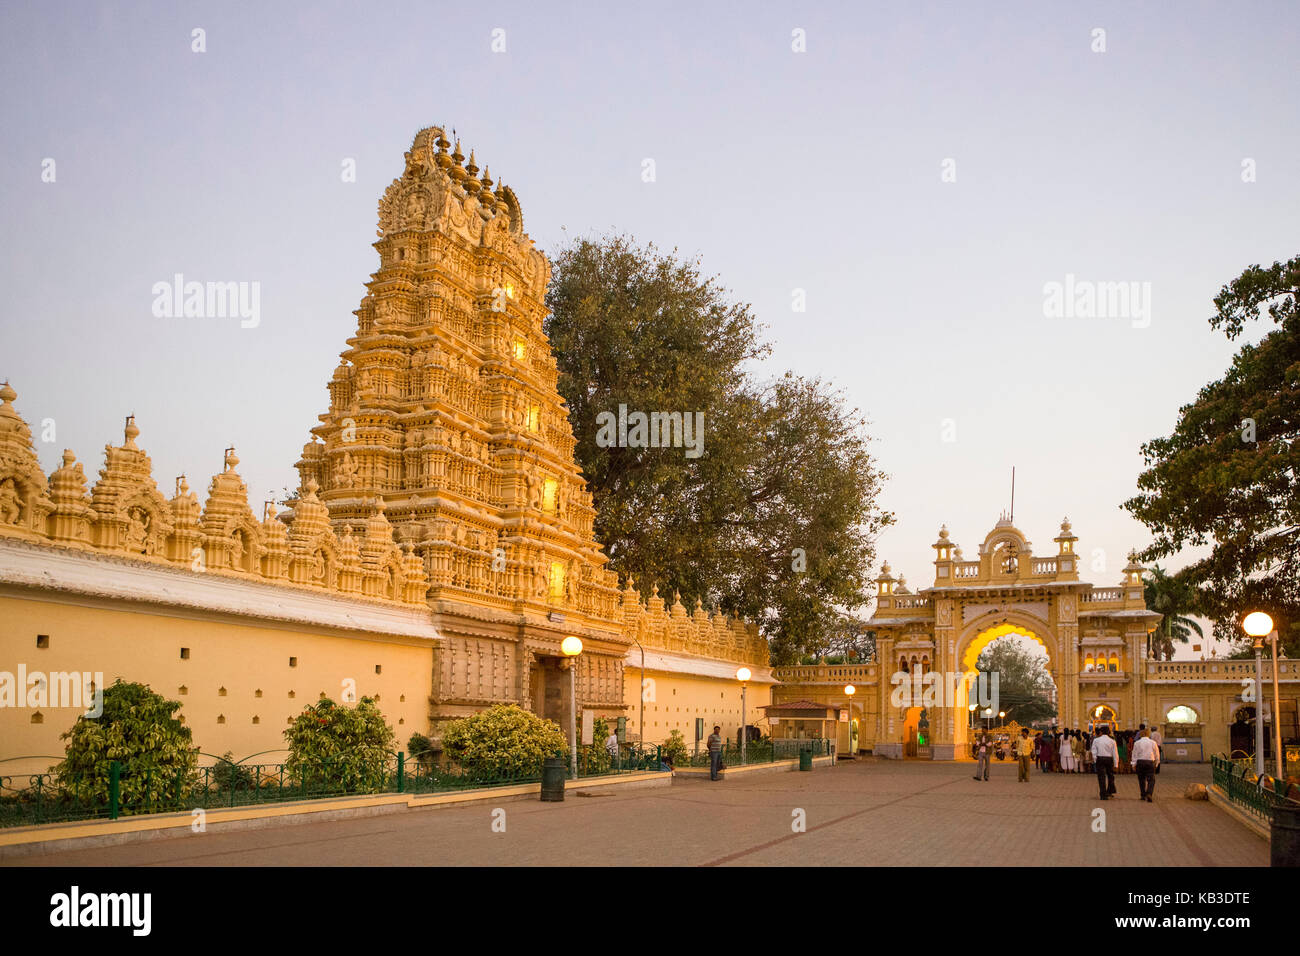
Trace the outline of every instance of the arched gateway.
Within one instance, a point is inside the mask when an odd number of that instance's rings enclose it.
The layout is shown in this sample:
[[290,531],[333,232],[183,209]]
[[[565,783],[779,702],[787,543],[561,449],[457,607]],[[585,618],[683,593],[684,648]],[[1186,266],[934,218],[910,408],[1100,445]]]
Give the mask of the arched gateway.
[[[934,585],[914,593],[884,565],[877,581],[877,609],[868,625],[876,631],[876,663],[842,668],[844,681],[858,684],[863,746],[882,756],[928,755],[933,759],[953,759],[965,753],[970,703],[982,707],[990,697],[965,681],[984,647],[1001,636],[1019,634],[1043,645],[1057,692],[1058,720],[1062,726],[1085,727],[1098,707],[1107,708],[1121,728],[1145,720],[1143,694],[1145,640],[1162,616],[1145,608],[1142,568],[1131,553],[1120,586],[1099,588],[1082,580],[1069,519],[1062,522],[1055,555],[1036,557],[1023,533],[1004,515],[980,545],[977,559],[966,561],[944,527],[933,545],[936,552]],[[919,748],[909,737],[915,725],[907,716],[916,703],[924,703],[930,738]],[[807,695],[809,688],[790,686],[787,692]],[[793,683],[782,673],[782,693]],[[930,695],[918,702],[916,693]]]

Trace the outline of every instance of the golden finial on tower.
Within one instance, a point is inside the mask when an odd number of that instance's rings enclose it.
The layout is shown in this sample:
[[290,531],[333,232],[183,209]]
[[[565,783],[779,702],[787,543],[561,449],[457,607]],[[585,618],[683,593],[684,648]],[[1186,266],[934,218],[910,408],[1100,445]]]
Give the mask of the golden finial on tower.
[[438,137],[436,141],[437,151],[434,158],[435,164],[440,168],[445,169],[451,165],[451,159],[448,153],[448,148],[450,144],[446,137],[444,129],[440,126],[438,129]]
[[456,139],[453,152],[451,156],[452,164],[449,171],[453,179],[459,183],[464,181],[466,174],[461,164],[465,158],[461,151],[459,139]]
[[467,191],[472,195],[476,194],[480,190],[481,185],[477,178],[478,168],[475,162],[475,155],[472,149],[467,163],[465,169],[467,176],[464,184]]

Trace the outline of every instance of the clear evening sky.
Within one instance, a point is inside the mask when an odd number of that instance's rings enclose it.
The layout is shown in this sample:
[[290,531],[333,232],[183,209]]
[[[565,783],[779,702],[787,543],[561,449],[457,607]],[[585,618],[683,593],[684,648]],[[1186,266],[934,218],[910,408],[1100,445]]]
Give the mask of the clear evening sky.
[[[1178,408],[1225,371],[1236,346],[1206,325],[1215,292],[1249,265],[1295,256],[1300,208],[1295,5],[1284,3],[755,4],[710,2],[639,4],[5,4],[0,15],[4,256],[0,375],[14,385],[47,474],[71,447],[94,480],[106,442],[121,443],[123,416],[134,412],[164,495],[183,471],[202,498],[228,444],[236,445],[253,506],[297,480],[293,464],[327,398],[326,387],[373,269],[376,203],[419,127],[444,123],[520,196],[527,230],[545,252],[573,237],[616,230],[694,256],[761,317],[774,350],[764,375],[789,370],[834,381],[873,422],[874,450],[890,479],[880,503],[899,517],[878,548],[914,589],[932,583],[931,543],[944,522],[970,558],[1009,500],[1010,467],[1017,466],[1016,521],[1043,554],[1068,513],[1087,561],[1103,548],[1107,570],[1085,575],[1099,585],[1117,584],[1126,551],[1150,538],[1118,505],[1134,493],[1142,441],[1171,431]],[[261,320],[155,318],[151,286],[179,273],[188,280],[260,282]],[[1150,319],[1044,316],[1044,285],[1074,281],[1149,283]],[[194,29],[203,29],[206,52],[192,52]],[[45,418],[56,424],[55,440],[40,441]],[[655,182],[643,182],[643,160],[654,159]],[[341,181],[347,159],[355,160],[356,182]],[[505,52],[492,52],[495,29],[504,30]]]

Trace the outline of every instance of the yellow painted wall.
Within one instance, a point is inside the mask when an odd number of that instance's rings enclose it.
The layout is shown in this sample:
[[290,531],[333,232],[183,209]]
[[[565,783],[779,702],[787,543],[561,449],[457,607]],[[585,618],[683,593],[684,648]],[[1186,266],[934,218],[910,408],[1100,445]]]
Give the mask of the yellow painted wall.
[[[741,722],[741,685],[735,680],[704,677],[646,669],[645,678],[654,680],[654,699],[645,703],[645,742],[652,745],[664,742],[673,729],[678,729],[690,747],[694,744],[695,718],[705,718],[705,737],[710,734],[714,725],[720,725],[724,738],[736,740]],[[629,739],[639,732],[641,718],[640,667],[629,666],[624,669],[624,687]],[[772,733],[759,708],[771,702],[771,685],[750,683],[745,697],[746,719],[749,724],[758,726],[766,737]],[[609,719],[620,715],[599,713]]]
[[[106,687],[116,678],[145,683],[164,696],[182,702],[182,714],[202,752],[217,755],[230,751],[237,759],[265,750],[282,749],[288,720],[316,702],[321,691],[339,702],[345,677],[355,680],[357,696],[373,696],[397,736],[398,749],[404,749],[411,732],[427,733],[433,656],[431,646],[402,638],[379,640],[361,635],[314,633],[306,628],[282,628],[268,624],[145,613],[140,611],[0,597],[0,670],[16,673],[20,661],[30,671],[102,671]],[[63,754],[65,744],[58,737],[76,721],[77,709],[44,709],[42,723],[32,723],[33,709],[0,707],[0,761],[0,773],[29,773],[44,769],[47,760],[33,765],[6,758]],[[48,648],[38,649],[37,635],[48,635]],[[261,759],[279,763],[283,752]],[[189,648],[189,659],[181,660],[181,647]]]

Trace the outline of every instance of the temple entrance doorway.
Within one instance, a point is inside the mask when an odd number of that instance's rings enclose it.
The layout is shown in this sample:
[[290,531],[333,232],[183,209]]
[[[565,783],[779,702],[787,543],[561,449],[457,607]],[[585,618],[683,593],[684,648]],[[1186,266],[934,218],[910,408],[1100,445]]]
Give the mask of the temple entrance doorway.
[[1100,726],[1106,725],[1112,732],[1120,728],[1117,713],[1113,708],[1107,705],[1095,705],[1089,712],[1090,732]]
[[928,709],[919,706],[907,707],[904,718],[904,739],[903,757],[932,759],[932,742],[930,738],[930,725]]

